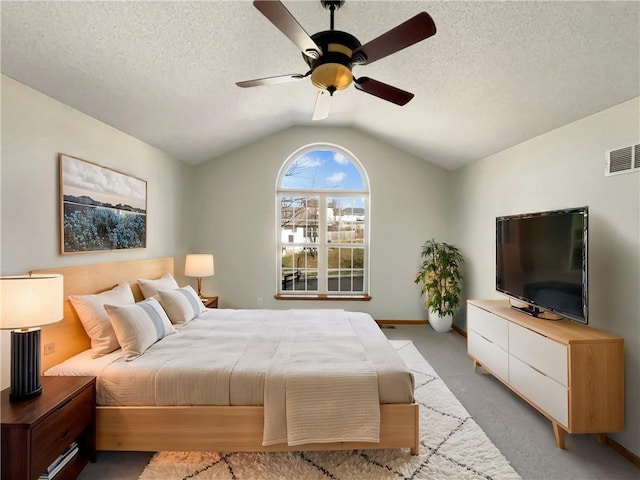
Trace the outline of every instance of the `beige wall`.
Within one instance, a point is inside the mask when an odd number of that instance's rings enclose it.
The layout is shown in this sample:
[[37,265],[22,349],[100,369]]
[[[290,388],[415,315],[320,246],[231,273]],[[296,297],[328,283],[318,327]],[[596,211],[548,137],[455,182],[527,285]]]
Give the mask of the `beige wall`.
[[[640,172],[605,178],[605,151],[640,143],[640,98],[632,100],[535,138],[456,171],[453,176],[452,189],[457,192],[453,209],[454,227],[450,233],[466,255],[465,290],[467,298],[505,298],[495,292],[495,216],[588,205],[589,209],[589,288],[590,326],[625,337],[626,411],[626,427],[623,433],[613,435],[614,439],[640,456],[640,330]],[[464,317],[457,319],[458,325],[464,328]]]
[[[198,196],[197,216],[198,224],[194,229],[194,245],[198,250],[215,254],[215,276],[203,280],[203,292],[220,295],[221,306],[256,308],[260,297],[264,308],[342,308],[368,312],[378,319],[426,319],[418,287],[413,282],[420,260],[419,254],[422,243],[430,237],[445,238],[448,227],[448,184],[451,173],[350,128],[294,127],[196,167],[194,186]],[[373,299],[369,302],[301,302],[274,300],[277,287],[275,198],[276,178],[281,166],[293,152],[303,146],[319,142],[335,144],[348,150],[362,163],[369,177],[371,192],[371,292]]]
[[[22,274],[32,269],[56,267],[77,264],[109,262],[151,257],[180,255],[186,253],[188,237],[182,213],[190,211],[187,206],[191,168],[146,144],[3,75],[1,82],[1,151],[0,190],[1,197],[0,264],[1,274]],[[58,151],[144,179],[148,182],[148,245],[145,250],[97,253],[60,256],[59,242]],[[9,334],[3,331],[0,335],[1,381],[2,389],[9,385]]]

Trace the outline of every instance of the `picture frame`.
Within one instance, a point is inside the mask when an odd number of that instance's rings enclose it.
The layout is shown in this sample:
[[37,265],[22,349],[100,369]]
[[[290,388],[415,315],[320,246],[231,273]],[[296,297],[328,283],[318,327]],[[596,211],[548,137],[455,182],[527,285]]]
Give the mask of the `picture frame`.
[[59,152],[60,232],[61,255],[146,248],[147,216],[147,182],[139,178]]

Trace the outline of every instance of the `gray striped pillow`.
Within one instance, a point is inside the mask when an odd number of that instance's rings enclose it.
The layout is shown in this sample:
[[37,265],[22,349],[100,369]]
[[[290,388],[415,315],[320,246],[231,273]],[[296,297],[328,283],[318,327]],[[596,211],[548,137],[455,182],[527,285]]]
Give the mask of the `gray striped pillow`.
[[162,290],[158,291],[158,295],[160,303],[166,312],[172,323],[177,324],[185,324],[206,311],[206,309],[194,289],[190,286],[169,290]]
[[162,307],[157,300],[152,298],[130,305],[117,306],[113,305],[105,305],[111,324],[127,361],[133,360],[144,353],[154,343],[168,335],[176,332]]

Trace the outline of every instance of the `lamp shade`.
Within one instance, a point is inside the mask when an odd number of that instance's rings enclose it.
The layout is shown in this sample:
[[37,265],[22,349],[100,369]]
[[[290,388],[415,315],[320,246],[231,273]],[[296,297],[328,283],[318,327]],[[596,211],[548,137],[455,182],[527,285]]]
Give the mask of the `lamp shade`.
[[63,317],[64,302],[63,297],[63,276],[59,274],[42,274],[38,275],[0,276],[0,329],[21,329],[46,325],[60,321]]
[[209,254],[190,254],[186,256],[185,267],[185,276],[194,277],[199,277],[214,276],[214,262],[213,255]]

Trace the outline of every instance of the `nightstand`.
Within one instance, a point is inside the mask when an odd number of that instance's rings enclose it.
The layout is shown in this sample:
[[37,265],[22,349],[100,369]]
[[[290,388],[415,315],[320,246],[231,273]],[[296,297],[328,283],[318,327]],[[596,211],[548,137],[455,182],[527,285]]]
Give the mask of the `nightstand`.
[[1,391],[1,480],[36,480],[53,461],[74,441],[78,442],[79,451],[55,476],[55,480],[75,480],[87,463],[96,459],[95,389],[95,377],[43,376],[41,380],[43,390],[42,394],[28,400],[16,401],[9,401],[9,388]]
[[215,296],[214,297],[202,298],[201,299],[203,303],[203,305],[207,308],[218,308],[218,298],[219,297]]

